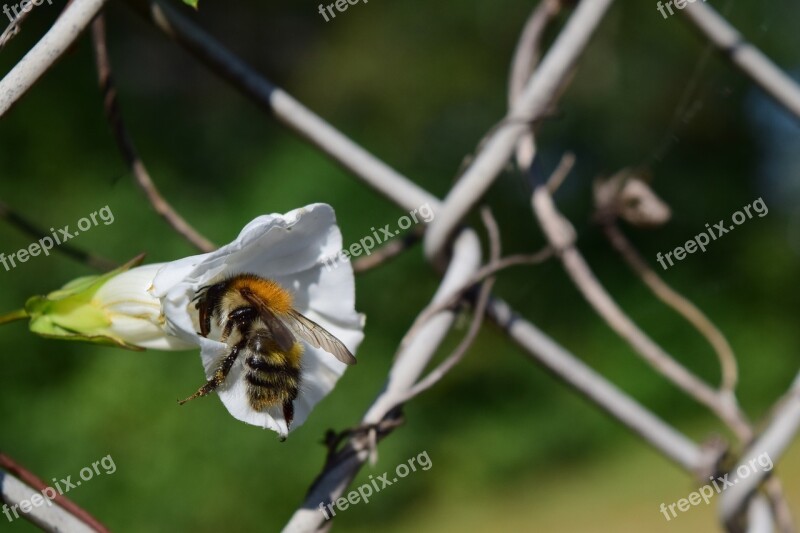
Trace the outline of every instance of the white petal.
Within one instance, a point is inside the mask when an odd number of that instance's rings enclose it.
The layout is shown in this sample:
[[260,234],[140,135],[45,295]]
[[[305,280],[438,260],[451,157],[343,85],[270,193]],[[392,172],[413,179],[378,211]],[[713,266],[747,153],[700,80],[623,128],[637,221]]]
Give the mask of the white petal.
[[118,302],[136,302],[159,307],[160,301],[151,295],[148,291],[157,274],[164,264],[152,264],[132,268],[109,279],[94,295],[94,300],[102,306],[111,305]]
[[162,268],[163,264],[154,264],[133,268],[109,279],[94,295],[93,302],[108,313],[112,323],[109,329],[116,336],[129,343],[145,348],[165,350],[184,350],[196,345],[167,334],[162,326],[161,309],[161,301],[150,294],[149,289],[158,271]]
[[113,335],[131,344],[147,349],[164,350],[187,350],[196,346],[174,336],[165,334],[164,329],[146,320],[124,315],[112,315],[112,324],[109,329]]

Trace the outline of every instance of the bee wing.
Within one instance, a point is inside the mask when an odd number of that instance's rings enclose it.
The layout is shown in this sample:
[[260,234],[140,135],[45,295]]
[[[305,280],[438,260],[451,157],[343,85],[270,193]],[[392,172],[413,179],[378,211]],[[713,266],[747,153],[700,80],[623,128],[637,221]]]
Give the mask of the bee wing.
[[286,316],[286,325],[299,337],[315,347],[320,348],[332,354],[340,361],[350,365],[356,364],[356,359],[346,346],[342,342],[320,325],[309,319],[295,310],[291,310]]
[[258,310],[259,316],[269,330],[274,340],[280,349],[285,352],[289,352],[295,344],[296,340],[292,332],[283,321],[278,318],[261,298],[250,290],[241,290],[241,295]]

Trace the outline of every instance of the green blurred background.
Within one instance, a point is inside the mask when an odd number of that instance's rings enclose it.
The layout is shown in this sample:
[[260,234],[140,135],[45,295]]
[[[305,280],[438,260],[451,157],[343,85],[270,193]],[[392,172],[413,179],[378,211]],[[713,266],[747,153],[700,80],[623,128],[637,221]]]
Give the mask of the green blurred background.
[[[749,415],[757,420],[788,386],[800,365],[797,279],[800,249],[800,128],[718,54],[710,53],[678,14],[665,21],[649,1],[615,5],[593,40],[557,115],[540,127],[540,168],[548,173],[566,149],[576,152],[577,166],[555,198],[580,233],[579,245],[596,272],[626,311],[676,358],[715,384],[719,378],[715,357],[703,338],[652,297],[607,245],[589,217],[592,179],[630,165],[648,163],[656,191],[673,208],[673,220],[660,230],[625,230],[655,269],[655,253],[671,250],[716,221],[763,196],[770,214],[752,221],[662,274],[667,282],[697,303],[727,335],[738,356],[741,373],[740,398]],[[111,453],[117,473],[98,477],[67,494],[117,531],[276,531],[289,519],[324,460],[323,431],[354,425],[383,385],[395,347],[440,281],[417,247],[392,263],[357,278],[358,309],[369,317],[358,364],[287,442],[233,419],[215,397],[179,408],[174,400],[195,390],[203,375],[197,352],[134,352],[34,338],[22,322],[0,328],[0,448],[45,479],[70,475]],[[657,509],[695,491],[694,481],[532,362],[488,323],[468,356],[442,383],[406,407],[407,424],[381,444],[379,464],[363,470],[354,487],[426,450],[433,465],[336,516],[341,531],[520,531],[707,531],[716,528],[715,504],[692,509],[668,523]],[[203,0],[197,15],[180,7],[256,68],[370,151],[439,197],[447,193],[463,158],[504,114],[508,67],[518,34],[534,3],[521,0],[359,3],[326,24],[313,2],[227,2]],[[108,7],[109,44],[125,120],[163,195],[202,232],[218,243],[228,242],[255,216],[317,202],[333,204],[347,244],[405,214],[270,119],[118,1]],[[116,221],[81,235],[70,243],[120,262],[144,251],[153,263],[195,253],[149,208],[122,162],[103,115],[89,40],[84,37],[0,123],[0,198],[43,227],[63,227],[108,204]],[[495,290],[534,323],[653,411],[699,441],[726,432],[707,412],[656,375],[592,313],[556,262],[503,272]],[[798,70],[798,4],[782,0],[765,5],[740,1],[717,5],[742,32],[789,73]],[[486,198],[500,220],[506,252],[536,251],[544,242],[529,210],[529,182],[509,169]],[[0,314],[91,270],[59,254],[0,271]],[[51,24],[64,2],[37,7],[22,31],[0,54],[0,68],[6,73]],[[796,444],[777,466],[796,516],[800,518],[800,446]],[[0,252],[10,254],[33,240],[0,220]],[[29,523],[0,521],[0,530],[31,531]],[[467,329],[463,324],[441,351],[447,354]]]

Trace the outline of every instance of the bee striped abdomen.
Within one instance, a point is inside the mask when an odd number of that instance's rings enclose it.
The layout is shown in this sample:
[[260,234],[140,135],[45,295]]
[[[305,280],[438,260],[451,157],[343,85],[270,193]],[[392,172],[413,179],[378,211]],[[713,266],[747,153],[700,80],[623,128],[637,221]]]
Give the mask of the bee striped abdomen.
[[293,412],[292,402],[296,399],[299,392],[300,382],[300,361],[302,354],[302,345],[296,342],[289,352],[281,351],[271,336],[267,333],[254,332],[250,338],[248,345],[249,353],[244,362],[246,369],[245,379],[247,383],[249,401],[252,408],[259,411],[272,406],[283,406],[287,423],[291,423]]

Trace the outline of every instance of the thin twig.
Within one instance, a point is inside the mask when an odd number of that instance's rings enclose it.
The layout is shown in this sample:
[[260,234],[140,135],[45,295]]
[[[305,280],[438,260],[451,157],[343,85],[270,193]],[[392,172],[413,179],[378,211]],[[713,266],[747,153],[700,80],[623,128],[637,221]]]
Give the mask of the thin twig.
[[511,339],[524,349],[526,355],[543,366],[570,387],[618,421],[680,467],[702,479],[706,479],[719,457],[699,447],[685,435],[662,420],[540,330],[533,324],[517,314],[505,301],[494,298],[488,308],[489,316]]
[[[608,180],[596,182],[594,191],[596,208],[594,219],[600,223],[612,244],[623,256],[626,261],[660,299],[686,317],[713,346],[718,355],[722,374],[720,393],[728,403],[738,405],[735,390],[737,372],[736,359],[726,339],[713,324],[693,304],[671,289],[652,271],[618,227],[616,222],[619,217],[638,227],[656,226],[664,223],[669,217],[669,209],[641,179],[628,180],[631,175],[627,168]],[[774,475],[765,480],[764,488],[769,500],[759,501],[753,500],[747,510],[741,509],[742,516],[747,515],[749,520],[762,520],[763,516],[753,509],[765,502],[771,505],[778,525],[782,531],[790,531],[793,527],[787,503],[780,480]],[[748,527],[757,527],[751,521]]]
[[122,119],[118,101],[116,88],[113,80],[109,55],[107,49],[105,33],[105,21],[103,15],[99,15],[92,24],[92,36],[94,47],[100,88],[103,93],[104,109],[119,148],[135,179],[137,184],[144,193],[154,210],[180,235],[202,252],[211,252],[218,247],[192,227],[163,197],[156,186],[139,155]]
[[752,430],[732,395],[719,393],[679,363],[648,336],[628,317],[600,283],[574,244],[575,232],[571,225],[558,211],[545,185],[537,185],[532,198],[532,208],[549,242],[556,250],[568,275],[587,301],[603,320],[647,362],[657,371],[686,393],[717,415],[742,441],[747,442],[752,436]]
[[464,296],[470,289],[487,278],[509,267],[525,265],[537,265],[553,256],[553,249],[548,246],[534,254],[519,254],[511,255],[489,263],[482,267],[457,290],[453,292],[450,298],[437,303],[422,311],[400,343],[401,348],[408,344],[416,335],[418,329],[422,327],[435,315],[445,310],[452,309]]
[[[593,0],[579,3],[574,12],[527,84],[518,101],[513,104],[507,118],[515,119],[535,120],[552,105],[553,100],[571,74],[574,67],[613,0]],[[515,150],[519,140],[529,130],[528,126],[517,124],[512,121],[495,133],[459,180],[446,196],[441,210],[427,232],[424,244],[426,256],[436,264],[441,262],[444,256],[448,239],[464,218],[494,182]]]
[[738,380],[737,362],[732,349],[726,338],[706,315],[690,301],[666,284],[656,272],[648,266],[615,222],[609,221],[602,225],[604,231],[612,246],[619,252],[630,267],[661,301],[683,316],[711,345],[718,357],[721,369],[721,376],[720,391],[733,394]]
[[[398,399],[398,405],[404,404],[435,385],[462,360],[477,337],[483,323],[491,292],[495,282],[495,276],[488,276],[481,285],[476,303],[474,307],[473,316],[468,332],[453,352],[439,365],[427,375],[408,390],[406,394]],[[481,211],[482,218],[488,234],[490,246],[490,263],[497,263],[501,258],[502,249],[499,228],[496,221],[488,207],[484,207]]]
[[[720,513],[723,523],[729,523],[742,509],[747,499],[766,477],[773,473],[762,470],[751,471],[748,461],[762,454],[767,454],[773,464],[777,463],[800,431],[800,373],[798,373],[788,392],[780,401],[768,425],[741,456],[741,460],[736,468],[731,469],[731,481],[736,484],[723,494],[720,506]],[[776,516],[783,532],[792,531],[791,514],[784,499],[779,499],[777,504],[773,498],[773,505],[776,509]],[[742,477],[735,473],[739,467],[745,468],[748,474]]]
[[[509,111],[520,97],[534,70],[540,59],[544,32],[561,10],[563,2],[559,0],[542,0],[533,11],[527,20],[518,40],[512,60],[509,76],[508,93]],[[516,156],[517,164],[522,168],[529,167],[535,155],[535,145],[532,126],[522,136],[516,145]]]
[[[429,320],[408,347],[395,360],[384,388],[362,418],[362,426],[378,425],[398,416],[397,400],[416,383],[454,322],[454,313],[445,311]],[[302,507],[297,510],[285,528],[284,532],[300,532],[317,531],[324,521],[318,506],[336,500],[344,491],[367,460],[374,459],[375,443],[379,440],[374,430],[369,432],[360,440],[347,439],[342,452],[326,465],[307,494]],[[453,248],[454,256],[432,301],[439,302],[447,299],[477,270],[480,260],[480,241],[472,230],[464,230],[456,240]]]
[[779,68],[755,46],[747,42],[739,32],[707,3],[696,2],[686,6],[682,11],[686,18],[737,67],[776,101],[796,117],[800,119],[800,86]]
[[66,8],[50,29],[40,40],[11,70],[0,82],[0,118],[4,115],[38,80],[60,57],[82,33],[94,17],[102,8],[108,0],[73,0]]
[[[29,10],[23,10],[20,2],[20,12],[6,28],[0,36],[0,50],[12,39],[20,33],[22,23],[33,11],[33,9]],[[72,3],[75,0],[68,0],[65,7]],[[50,0],[47,2],[51,4]]]
[[0,36],[0,49],[4,48],[7,43],[14,37],[20,33],[21,29],[21,25],[25,18],[29,16],[32,11],[28,11],[20,10],[20,13],[9,24]]
[[576,161],[574,154],[570,152],[566,152],[562,157],[559,164],[551,175],[547,182],[547,186],[548,192],[552,195],[557,191],[572,169]]
[[517,101],[529,80],[532,73],[541,56],[541,43],[544,32],[548,26],[556,17],[562,9],[563,0],[542,0],[533,10],[526,21],[517,43],[513,56],[509,76],[508,101],[513,102]]
[[[722,373],[720,392],[728,397],[731,402],[737,402],[734,391],[736,386],[738,371],[735,356],[727,340],[711,321],[691,302],[669,287],[644,261],[613,220],[603,221],[604,231],[614,247],[620,252],[629,265],[660,300],[683,316],[707,339],[714,349],[720,362]],[[770,475],[763,484],[781,532],[788,533],[793,531],[792,519],[780,480],[776,477]]]
[[481,285],[468,332],[453,352],[441,363],[396,400],[398,405],[404,404],[435,385],[461,361],[476,339],[482,325],[491,292],[495,280],[493,277],[488,279]]
[[[53,249],[94,269],[102,271],[108,271],[116,268],[117,264],[110,260],[83,250],[77,248],[67,243],[63,243]],[[50,237],[51,233],[42,229],[22,216],[1,200],[0,201],[0,219],[4,220],[21,231],[37,240]]]

